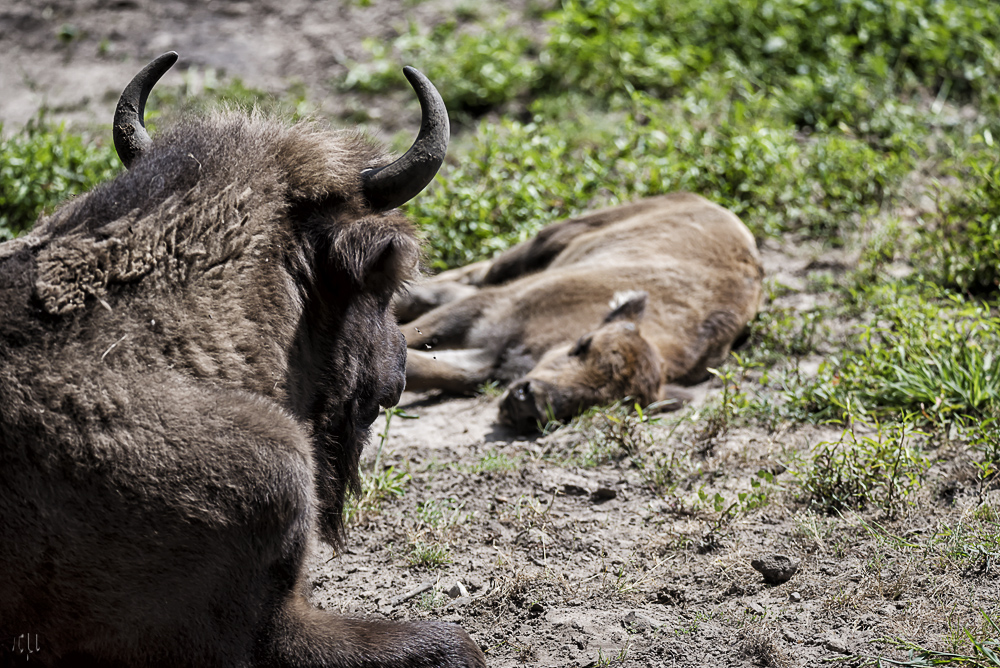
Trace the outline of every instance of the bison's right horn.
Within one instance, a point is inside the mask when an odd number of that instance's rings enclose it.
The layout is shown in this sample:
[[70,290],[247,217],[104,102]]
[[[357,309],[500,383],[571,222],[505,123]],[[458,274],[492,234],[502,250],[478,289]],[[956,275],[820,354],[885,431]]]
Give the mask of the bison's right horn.
[[362,174],[362,187],[364,195],[373,210],[382,211],[398,207],[413,198],[432,181],[444,159],[450,135],[449,119],[445,105],[439,93],[430,81],[415,68],[405,67],[403,71],[416,93],[421,106],[422,117],[420,130],[416,139],[407,152],[394,162],[384,167],[366,170]]
[[122,93],[115,111],[113,134],[115,148],[122,163],[127,169],[135,161],[150,144],[151,140],[145,129],[144,118],[144,108],[151,89],[162,76],[178,60],[178,53],[170,51],[156,58],[145,67],[135,76]]

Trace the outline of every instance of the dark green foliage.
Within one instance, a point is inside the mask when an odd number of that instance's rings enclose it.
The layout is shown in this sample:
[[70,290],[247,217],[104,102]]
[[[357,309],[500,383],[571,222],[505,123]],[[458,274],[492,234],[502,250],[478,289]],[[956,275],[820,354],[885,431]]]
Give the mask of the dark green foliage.
[[372,39],[365,44],[374,57],[372,62],[354,67],[342,86],[347,89],[377,93],[400,85],[399,63],[413,64],[435,82],[452,114],[478,113],[529,92],[542,74],[532,58],[535,48],[528,37],[515,28],[508,28],[501,21],[474,33],[459,32],[459,23],[451,21],[436,26],[429,34],[421,34],[414,25],[388,46]]
[[882,155],[862,141],[837,131],[802,142],[792,126],[773,120],[762,101],[753,106],[721,99],[709,114],[698,108],[698,99],[671,105],[637,93],[625,109],[578,118],[558,108],[537,105],[534,122],[505,121],[479,124],[478,132],[461,149],[461,158],[449,162],[436,185],[408,207],[426,233],[430,265],[439,269],[479,260],[533,235],[541,226],[591,208],[679,190],[694,191],[735,211],[758,236],[775,235],[798,228],[835,242],[863,216],[877,212],[886,194],[911,166],[909,153]]
[[839,419],[844,412],[889,418],[911,413],[935,423],[944,423],[967,417],[981,418],[1000,410],[1000,324],[1000,320],[993,317],[988,306],[953,295],[947,296],[926,286],[905,287],[895,283],[871,288],[866,298],[871,305],[862,326],[845,351],[822,365],[817,376],[793,393],[792,401],[821,418]]
[[941,195],[936,214],[926,223],[918,242],[918,252],[925,263],[924,272],[929,277],[945,285],[973,293],[995,292],[1000,284],[1000,159],[1000,149],[991,146],[986,150],[976,153],[960,165],[957,174],[962,180],[961,186]]
[[[50,211],[65,199],[84,192],[111,178],[122,169],[113,146],[110,127],[101,132],[96,140],[89,134],[82,134],[49,122],[43,111],[18,132],[5,134],[0,123],[0,240],[9,239],[31,228],[42,211]],[[212,71],[201,72],[187,71],[183,86],[156,88],[150,98],[147,108],[146,121],[152,133],[160,110],[167,107],[175,114],[182,110],[198,113],[220,105],[249,108],[261,103],[264,108],[296,116],[305,110],[302,90],[294,87],[279,100],[274,100],[261,91],[247,87],[237,79],[220,82]]]
[[67,198],[84,192],[115,175],[121,167],[110,140],[106,143],[93,143],[83,136],[70,132],[62,125],[57,126],[48,122],[43,115],[39,115],[17,133],[5,138],[0,124],[0,240],[9,239],[31,228],[42,211],[51,210],[59,203]]
[[794,120],[799,124],[832,126],[842,121],[854,126],[860,110],[877,108],[887,97],[883,81],[894,87],[915,83],[964,98],[991,93],[1000,73],[1000,18],[990,0],[908,0],[896,2],[873,2],[866,0],[603,0],[565,0],[552,17],[554,25],[542,57],[550,76],[566,86],[608,92],[629,87],[670,95],[713,68],[734,69],[759,87],[781,89]]
[[1000,17],[990,0],[900,0],[892,3],[853,0],[564,0],[548,17],[548,36],[537,42],[501,21],[468,32],[454,20],[423,34],[413,28],[389,45],[369,44],[375,61],[357,68],[345,85],[371,91],[397,85],[394,62],[410,62],[425,69],[440,86],[451,109],[480,111],[526,94],[533,97],[581,91],[599,100],[643,90],[657,96],[671,96],[685,91],[706,75],[729,72],[777,99],[793,124],[827,128],[843,123],[862,132],[885,136],[898,120],[895,95],[925,86],[943,98],[966,100],[994,97],[1000,74]]

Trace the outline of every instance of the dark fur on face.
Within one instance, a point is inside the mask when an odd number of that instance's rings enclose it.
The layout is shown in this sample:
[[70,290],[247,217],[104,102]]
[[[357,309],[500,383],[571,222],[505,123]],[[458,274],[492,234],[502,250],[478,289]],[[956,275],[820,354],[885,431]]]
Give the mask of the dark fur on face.
[[0,642],[26,632],[37,633],[45,650],[31,657],[41,665],[253,666],[475,666],[484,665],[480,650],[454,625],[370,624],[341,619],[310,609],[300,594],[303,564],[314,525],[332,542],[341,536],[344,494],[357,483],[358,460],[379,407],[395,404],[404,384],[405,342],[390,312],[392,296],[413,272],[418,250],[411,225],[399,211],[371,212],[359,190],[361,170],[389,162],[385,153],[354,132],[326,132],[309,124],[288,126],[255,116],[227,113],[162,132],[127,172],[40,220],[33,233],[0,246]]

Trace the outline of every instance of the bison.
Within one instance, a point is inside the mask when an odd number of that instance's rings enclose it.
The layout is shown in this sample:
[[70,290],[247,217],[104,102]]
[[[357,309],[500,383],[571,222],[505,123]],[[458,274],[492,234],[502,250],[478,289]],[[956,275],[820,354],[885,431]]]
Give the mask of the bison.
[[406,370],[407,389],[469,393],[487,381],[511,382],[500,404],[500,419],[525,432],[553,419],[566,419],[584,408],[629,397],[642,404],[680,405],[690,394],[681,387],[703,381],[711,367],[720,363],[756,312],[761,297],[762,269],[754,238],[735,214],[692,193],[673,193],[594,212],[548,226],[534,238],[514,246],[493,259],[443,273],[402,293],[394,305],[410,348]]
[[283,124],[254,113],[226,112],[183,122],[151,139],[142,125],[148,91],[178,57],[170,52],[153,61],[125,88],[115,116],[115,144],[127,172],[41,218],[30,234],[0,245],[0,630],[4,663],[50,666],[326,666],[330,667],[485,666],[484,654],[458,625],[354,620],[323,613],[307,604],[305,564],[314,528],[329,542],[340,539],[345,492],[357,484],[359,456],[380,406],[394,405],[404,386],[405,342],[391,312],[391,299],[415,267],[419,249],[410,223],[396,208],[428,185],[444,158],[449,122],[439,94],[417,70],[405,69],[424,110],[420,132],[412,148],[396,162],[356,131],[326,131],[312,124]]

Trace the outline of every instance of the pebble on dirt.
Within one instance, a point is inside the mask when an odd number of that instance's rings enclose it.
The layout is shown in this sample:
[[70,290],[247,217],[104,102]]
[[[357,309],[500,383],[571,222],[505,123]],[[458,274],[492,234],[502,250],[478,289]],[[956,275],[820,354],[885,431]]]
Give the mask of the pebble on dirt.
[[775,553],[751,560],[751,566],[763,575],[765,582],[772,584],[780,584],[787,581],[794,575],[798,568],[800,562],[785,555]]

